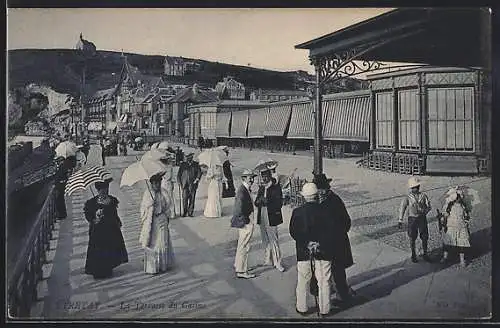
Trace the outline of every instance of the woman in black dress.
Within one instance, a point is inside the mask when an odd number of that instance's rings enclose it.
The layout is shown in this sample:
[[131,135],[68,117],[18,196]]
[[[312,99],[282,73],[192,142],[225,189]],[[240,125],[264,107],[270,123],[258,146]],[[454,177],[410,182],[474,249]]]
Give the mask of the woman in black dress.
[[64,157],[59,156],[55,159],[56,165],[56,172],[54,176],[55,198],[55,202],[56,218],[60,220],[66,219],[67,215],[66,205],[65,200],[65,189],[66,185],[69,175],[69,170],[68,165]]
[[123,263],[128,263],[128,255],[121,230],[121,221],[118,215],[117,208],[119,203],[118,199],[108,194],[109,190],[109,183],[112,179],[108,179],[107,182],[97,182],[95,186],[99,194],[92,198],[85,203],[84,208],[85,217],[90,224],[89,235],[89,239],[85,269],[85,273],[91,274],[96,278],[109,278],[112,274],[112,269]]

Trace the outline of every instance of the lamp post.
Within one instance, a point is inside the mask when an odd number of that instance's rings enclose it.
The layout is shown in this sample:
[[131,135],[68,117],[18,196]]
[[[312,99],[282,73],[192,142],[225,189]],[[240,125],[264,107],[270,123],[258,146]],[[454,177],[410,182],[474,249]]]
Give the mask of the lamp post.
[[322,130],[322,105],[321,82],[320,78],[319,65],[315,65],[315,69],[316,79],[314,87],[308,88],[308,96],[313,104],[314,126],[314,133],[313,156],[314,163],[313,166],[313,174],[318,175],[323,173],[323,162],[322,145],[323,141]]

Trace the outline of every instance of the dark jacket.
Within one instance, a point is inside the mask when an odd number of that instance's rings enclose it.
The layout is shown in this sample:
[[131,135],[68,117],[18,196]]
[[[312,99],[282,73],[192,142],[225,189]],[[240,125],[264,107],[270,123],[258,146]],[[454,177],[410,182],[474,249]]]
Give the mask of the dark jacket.
[[236,228],[243,228],[246,224],[250,223],[249,217],[254,210],[252,201],[251,196],[247,188],[243,184],[239,187],[235,196],[235,200],[233,210],[233,215],[231,221],[231,227]]
[[223,192],[222,194],[223,198],[227,198],[234,197],[235,195],[235,190],[231,168],[231,165],[229,160],[225,160],[223,164],[223,171],[224,175],[227,180],[227,185],[226,183],[223,187]]
[[323,213],[328,218],[330,235],[331,237],[331,251],[333,256],[332,260],[335,265],[341,265],[347,268],[354,264],[352,254],[351,247],[348,235],[351,225],[351,219],[341,198],[332,191],[328,192],[327,198],[322,202],[320,204]]
[[261,225],[261,216],[262,208],[265,207],[267,208],[270,226],[276,226],[283,223],[283,219],[281,210],[283,203],[282,195],[282,191],[280,185],[276,183],[274,179],[272,185],[268,188],[266,197],[264,197],[265,187],[263,186],[259,186],[255,202],[254,203],[257,208],[257,223]]
[[328,227],[327,218],[322,214],[322,210],[319,204],[314,202],[308,202],[293,210],[290,222],[289,230],[292,237],[296,242],[297,261],[305,261],[309,260],[309,251],[307,246],[310,241],[314,241],[320,243],[319,252],[314,259],[331,261],[332,256],[331,252],[330,237],[325,231]]
[[196,179],[200,180],[202,174],[201,169],[197,161],[192,161],[191,165],[186,162],[181,163],[178,172],[177,176],[177,180],[184,189],[189,186],[193,186]]

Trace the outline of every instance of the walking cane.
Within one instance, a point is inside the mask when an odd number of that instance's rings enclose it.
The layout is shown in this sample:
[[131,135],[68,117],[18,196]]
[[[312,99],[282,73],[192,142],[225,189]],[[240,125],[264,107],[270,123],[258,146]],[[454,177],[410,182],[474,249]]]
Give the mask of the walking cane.
[[314,255],[312,250],[311,249],[309,253],[310,255],[310,263],[312,274],[311,280],[310,283],[310,292],[314,295],[315,299],[316,306],[317,312],[317,316],[320,317],[320,312],[318,300],[319,287],[315,275]]

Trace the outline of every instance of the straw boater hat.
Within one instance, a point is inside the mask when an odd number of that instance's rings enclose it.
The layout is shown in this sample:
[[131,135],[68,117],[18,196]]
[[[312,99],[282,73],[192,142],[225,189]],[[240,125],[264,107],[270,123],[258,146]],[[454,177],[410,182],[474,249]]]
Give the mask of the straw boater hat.
[[411,177],[410,179],[409,177],[408,183],[408,187],[409,189],[420,186],[420,181],[415,177]]
[[302,188],[301,192],[300,192],[302,196],[306,198],[310,198],[318,194],[318,190],[316,184],[309,182],[310,183],[305,183],[303,187]]
[[256,175],[253,171],[248,169],[244,169],[241,175],[241,177],[255,177]]

